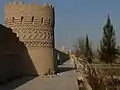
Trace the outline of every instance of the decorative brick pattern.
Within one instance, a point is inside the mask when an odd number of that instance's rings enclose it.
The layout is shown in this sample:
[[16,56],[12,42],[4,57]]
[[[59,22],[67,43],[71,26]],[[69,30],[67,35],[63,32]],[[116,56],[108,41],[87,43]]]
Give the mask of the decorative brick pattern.
[[54,43],[53,45],[54,35],[53,31],[54,29],[54,8],[50,5],[46,4],[42,6],[37,6],[36,4],[34,5],[18,4],[14,4],[10,3],[12,4],[6,4],[5,7],[5,12],[4,25],[8,27],[12,28],[13,32],[17,34],[17,35],[20,39],[20,41],[24,42],[24,44],[28,47],[53,47]]

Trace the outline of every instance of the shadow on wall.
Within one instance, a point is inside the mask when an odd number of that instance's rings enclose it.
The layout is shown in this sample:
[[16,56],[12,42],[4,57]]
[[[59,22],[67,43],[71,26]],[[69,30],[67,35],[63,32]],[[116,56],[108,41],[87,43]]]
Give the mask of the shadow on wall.
[[[16,34],[11,31],[13,30],[2,25],[0,25],[0,84],[12,81],[13,80],[18,79],[20,77],[32,75],[35,76],[34,78],[38,75],[33,63],[28,53],[27,49],[24,44],[23,42],[19,41],[19,39],[16,35]],[[20,85],[21,85],[26,82],[30,80],[30,79],[25,80],[27,81],[23,80],[24,81],[22,84],[22,82],[17,86],[11,87],[11,90],[12,90]],[[33,79],[32,77],[31,79]]]
[[70,59],[69,55],[63,52],[56,49],[55,50],[55,55],[57,56],[55,56],[57,63],[57,65],[62,65],[62,64]]

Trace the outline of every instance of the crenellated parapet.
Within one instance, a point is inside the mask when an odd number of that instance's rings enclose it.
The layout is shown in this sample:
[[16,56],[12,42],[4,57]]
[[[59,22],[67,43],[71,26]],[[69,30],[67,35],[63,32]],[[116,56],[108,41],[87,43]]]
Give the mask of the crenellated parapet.
[[35,3],[25,4],[25,3],[21,1],[22,2],[18,1],[20,2],[15,1],[13,2],[9,2],[5,4],[5,8],[8,7],[13,7],[14,6],[19,7],[17,6],[21,7],[19,6],[23,7],[21,6],[32,8],[34,8],[32,7],[40,9],[47,8],[54,8],[54,6],[48,3],[44,3],[43,5],[39,5]]
[[11,3],[7,3],[5,6],[5,13],[4,11],[5,16],[4,21],[5,21],[5,25],[10,25],[11,28],[14,25],[19,25],[23,24],[26,25],[24,24],[30,25],[28,24],[37,25],[43,25],[50,26],[54,25],[54,7],[50,4],[46,3],[43,5],[38,5],[34,3],[30,4],[25,4],[22,2],[15,2]]
[[47,14],[46,13],[47,17],[50,13],[50,16],[53,11],[54,7],[50,4],[46,3],[43,5],[38,5],[35,3],[27,4],[16,2],[15,3],[11,3],[5,4],[5,14],[9,14],[8,13],[10,14],[14,12],[15,15],[16,13],[16,16],[19,16],[19,14],[23,15],[21,14],[25,15],[23,14],[28,15],[30,12],[32,16],[33,15],[39,16],[40,14],[40,16],[44,14],[44,16],[46,12]]

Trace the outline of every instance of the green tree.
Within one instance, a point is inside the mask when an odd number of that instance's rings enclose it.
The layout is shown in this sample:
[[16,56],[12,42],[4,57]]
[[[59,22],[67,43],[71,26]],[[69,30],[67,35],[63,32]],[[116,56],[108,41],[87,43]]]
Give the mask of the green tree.
[[115,61],[118,57],[119,52],[117,48],[116,49],[116,44],[115,31],[112,24],[111,25],[111,21],[109,16],[108,14],[107,22],[103,28],[103,36],[100,42],[100,50],[98,50],[99,54],[100,61],[103,61],[110,64]]
[[85,56],[88,62],[91,63],[92,63],[93,57],[92,48],[91,47],[91,43],[89,42],[88,35],[86,35],[85,46]]

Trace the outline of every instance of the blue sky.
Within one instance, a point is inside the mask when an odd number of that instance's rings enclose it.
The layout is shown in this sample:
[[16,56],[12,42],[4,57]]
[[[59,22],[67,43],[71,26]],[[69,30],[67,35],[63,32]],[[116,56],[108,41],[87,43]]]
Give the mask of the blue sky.
[[[106,23],[107,15],[110,14],[110,17],[116,31],[116,36],[118,45],[120,45],[120,0],[22,0],[23,1],[24,1],[27,3],[35,2],[39,4],[44,4],[42,3],[47,2],[52,4],[55,6],[56,16],[55,36],[56,38],[56,47],[60,48],[58,47],[64,46],[68,48],[71,48],[76,41],[78,37],[85,37],[86,34],[88,34],[94,45],[92,46],[94,47],[98,46],[99,41],[102,36],[102,29],[105,23]],[[10,1],[15,1],[13,0],[1,0],[0,3],[0,23],[3,23],[4,8],[4,4]],[[21,1],[21,0],[17,0],[17,1]]]

